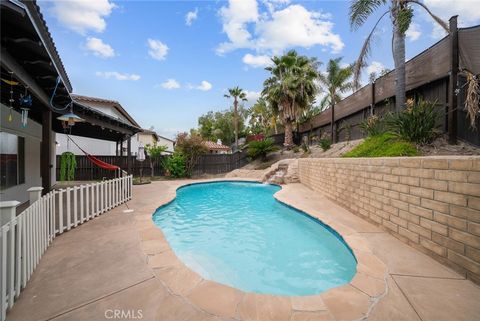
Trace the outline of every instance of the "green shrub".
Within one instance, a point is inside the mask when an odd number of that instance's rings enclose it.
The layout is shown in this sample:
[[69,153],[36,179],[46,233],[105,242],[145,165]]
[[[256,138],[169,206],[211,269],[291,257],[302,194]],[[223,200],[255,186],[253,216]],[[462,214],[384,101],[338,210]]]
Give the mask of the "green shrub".
[[331,148],[332,143],[330,139],[328,138],[322,138],[321,140],[320,138],[319,144],[323,151],[325,151]]
[[266,138],[268,139],[257,141],[251,141],[248,145],[248,156],[254,159],[261,158],[263,162],[264,161],[266,160],[267,156],[268,153],[276,151],[279,149],[275,144],[273,140],[269,138]]
[[187,176],[186,165],[185,157],[180,153],[175,151],[172,155],[163,159],[163,166],[165,170],[165,176],[171,177],[174,178],[182,178]]
[[388,131],[388,128],[387,128],[385,119],[381,118],[380,118],[376,115],[372,115],[366,119],[362,122],[361,122],[359,126],[365,135],[368,137],[380,135]]
[[386,133],[384,134],[370,137],[350,151],[344,154],[343,157],[383,157],[406,156],[415,156],[418,154],[417,150],[413,144],[409,142],[398,139],[396,136],[390,133]]
[[300,152],[300,148],[298,146],[294,146],[292,149],[293,152],[296,153]]
[[435,102],[430,102],[422,100],[415,104],[410,99],[407,103],[407,107],[404,111],[390,115],[387,119],[388,126],[392,132],[400,138],[407,141],[422,144],[429,143],[437,136],[438,132],[435,127],[438,115],[435,109]]

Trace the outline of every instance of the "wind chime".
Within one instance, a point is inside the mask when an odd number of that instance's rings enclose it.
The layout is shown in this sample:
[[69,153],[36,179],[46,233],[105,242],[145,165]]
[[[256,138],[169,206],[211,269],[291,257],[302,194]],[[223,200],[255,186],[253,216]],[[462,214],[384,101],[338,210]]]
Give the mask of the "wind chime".
[[13,118],[12,112],[13,108],[13,104],[14,100],[13,95],[13,85],[19,84],[18,83],[13,81],[13,72],[9,72],[10,74],[10,81],[8,82],[10,86],[10,91],[9,108],[9,112],[8,121],[11,122],[12,122]]
[[22,113],[21,114],[21,123],[23,128],[27,127],[28,117],[28,113],[32,104],[32,98],[30,94],[28,94],[28,87],[25,87],[25,92],[24,94],[20,94],[19,103],[20,104]]
[[[21,112],[21,124],[22,128],[26,128],[28,121],[28,113],[32,104],[32,96],[28,92],[28,87],[25,87],[25,91],[23,95],[21,93],[18,101],[20,106]],[[13,80],[13,73],[14,72],[10,71],[10,80],[4,79],[2,77],[2,81],[9,85],[10,89],[9,94],[10,94],[9,101],[9,114],[7,118],[8,122],[13,122],[13,115],[14,105],[13,105],[15,101],[14,96],[14,86],[21,84],[18,82]]]

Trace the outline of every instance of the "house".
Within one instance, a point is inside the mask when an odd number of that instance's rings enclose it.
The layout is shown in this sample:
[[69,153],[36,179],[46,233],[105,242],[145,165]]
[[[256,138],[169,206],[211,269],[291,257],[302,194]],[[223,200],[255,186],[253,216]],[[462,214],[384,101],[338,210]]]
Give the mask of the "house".
[[[74,101],[106,115],[116,118],[117,120],[126,124],[140,128],[140,126],[135,120],[124,108],[118,101],[101,98],[85,96],[84,95],[72,94],[71,96]],[[72,136],[72,138],[79,146],[90,154],[95,155],[107,156],[126,155],[127,151],[128,142],[126,138],[117,142],[108,141],[91,138]],[[173,152],[173,140],[160,136],[152,130],[142,129],[138,133],[131,137],[131,155],[137,155],[139,145],[145,146],[148,144],[152,145],[154,144],[167,146],[167,153]],[[76,155],[84,155],[84,153],[74,144],[69,140],[67,135],[63,134],[58,134],[56,139],[57,147],[57,156],[69,150]]]
[[[84,101],[77,99],[72,94],[73,88],[39,8],[35,1],[1,0],[1,93],[0,110],[1,114],[0,133],[0,201],[16,200],[23,203],[28,201],[28,188],[39,186],[43,187],[43,193],[49,192],[56,181],[55,172],[56,136],[66,131],[75,136],[112,142],[131,141],[131,137],[141,130],[139,126],[123,115],[125,119],[91,107]],[[63,115],[68,121],[59,120]],[[128,168],[132,169],[129,161]]]
[[[118,101],[101,98],[85,96],[84,95],[72,94],[71,97],[77,103],[110,117],[112,117],[123,123],[140,128],[140,126]],[[122,151],[121,146],[125,147],[124,148],[123,156],[127,154],[127,141],[125,136],[122,140],[116,142],[86,137],[80,137],[73,135],[69,135],[82,149],[93,155],[106,155],[110,156],[117,155],[121,155]],[[85,155],[73,142],[69,140],[67,134],[59,133],[56,138],[57,150],[56,154],[59,155],[67,151],[74,153],[76,155]],[[132,141],[131,149],[133,156],[138,149],[135,145],[136,138],[132,136],[131,143]]]
[[[148,145],[153,146],[153,145],[162,146],[166,146],[167,149],[165,154],[169,154],[173,153],[174,149],[174,141],[168,138],[159,135],[154,131],[150,129],[142,129],[142,131],[137,133],[132,139],[132,152],[135,156],[138,150],[138,147],[142,146],[144,147]],[[126,148],[124,145],[123,149],[125,152]]]
[[230,154],[232,153],[232,149],[229,147],[222,144],[221,140],[216,141],[218,142],[206,141],[204,143],[207,148],[209,153],[212,154]]

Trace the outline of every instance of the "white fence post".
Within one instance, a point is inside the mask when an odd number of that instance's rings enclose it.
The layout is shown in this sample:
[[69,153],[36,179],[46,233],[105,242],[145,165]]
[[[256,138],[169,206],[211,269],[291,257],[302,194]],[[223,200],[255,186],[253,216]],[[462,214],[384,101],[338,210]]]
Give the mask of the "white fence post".
[[26,190],[29,192],[29,203],[30,205],[41,198],[41,194],[43,189],[43,187],[32,187]]

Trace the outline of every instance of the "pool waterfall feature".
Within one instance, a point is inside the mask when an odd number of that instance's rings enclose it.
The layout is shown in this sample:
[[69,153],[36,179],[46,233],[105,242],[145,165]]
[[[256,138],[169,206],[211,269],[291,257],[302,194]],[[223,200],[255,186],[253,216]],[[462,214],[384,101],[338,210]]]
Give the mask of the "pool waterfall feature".
[[154,223],[161,229],[174,252],[185,265],[206,279],[234,287],[242,291],[278,295],[298,296],[319,294],[331,288],[349,283],[356,272],[356,260],[350,249],[336,231],[314,218],[274,199],[273,194],[280,190],[280,186],[250,182],[222,181],[187,185],[178,189],[176,198],[171,202],[159,208],[153,216]]

